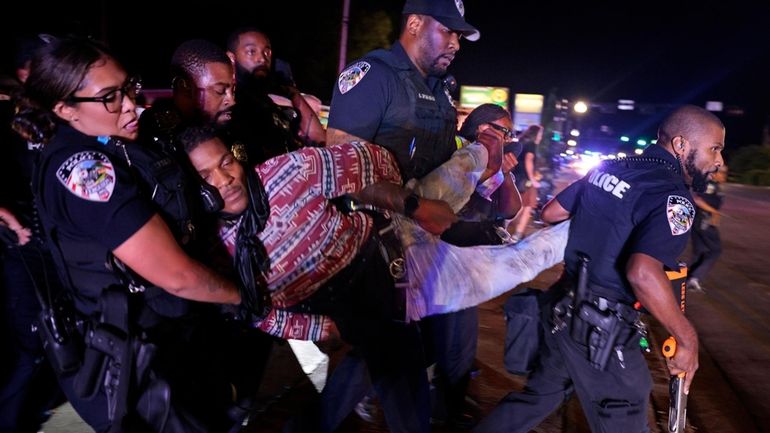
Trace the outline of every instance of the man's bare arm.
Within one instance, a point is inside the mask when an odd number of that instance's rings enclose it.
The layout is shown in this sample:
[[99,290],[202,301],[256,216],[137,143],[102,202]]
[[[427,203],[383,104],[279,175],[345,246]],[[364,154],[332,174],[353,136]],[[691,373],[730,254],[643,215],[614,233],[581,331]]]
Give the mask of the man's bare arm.
[[328,128],[326,132],[326,145],[327,147],[345,143],[348,143],[356,141],[361,142],[366,142],[368,141],[361,138],[338,129],[332,128]]
[[[411,191],[392,183],[382,181],[369,186],[352,196],[362,203],[403,214],[404,210],[404,201]],[[422,228],[433,234],[439,235],[458,219],[448,204],[444,201],[420,198],[419,204],[412,217]]]
[[541,219],[545,222],[549,224],[556,224],[560,222],[564,221],[570,217],[569,211],[564,208],[554,196],[546,205],[545,205],[541,213]]
[[665,273],[663,264],[654,258],[643,253],[636,253],[631,255],[626,268],[626,274],[636,296],[641,303],[667,330],[677,340],[677,350],[675,356],[668,361],[668,367],[671,374],[676,375],[682,372],[686,372],[685,389],[687,394],[695,373],[698,368],[698,339],[696,331],[690,322],[686,319],[679,306],[679,302],[674,296],[671,284]]
[[134,271],[153,284],[179,297],[197,301],[240,304],[240,295],[235,285],[188,256],[181,248],[160,216],[155,214],[146,224],[113,251],[114,255]]

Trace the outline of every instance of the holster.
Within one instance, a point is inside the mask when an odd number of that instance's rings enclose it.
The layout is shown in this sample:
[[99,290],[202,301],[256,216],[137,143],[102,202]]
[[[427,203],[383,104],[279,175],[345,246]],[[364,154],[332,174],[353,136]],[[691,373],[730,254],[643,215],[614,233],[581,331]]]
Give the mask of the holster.
[[376,231],[374,237],[378,244],[379,250],[384,260],[388,266],[388,270],[394,282],[393,304],[391,311],[394,313],[392,319],[397,322],[405,323],[407,321],[406,300],[406,292],[409,282],[405,257],[402,244],[395,232],[393,224],[389,218],[380,215],[374,218]]
[[563,278],[558,284],[562,286],[565,295],[553,304],[552,312],[553,332],[557,332],[569,327],[570,337],[577,343],[587,347],[590,364],[598,370],[604,370],[613,352],[627,344],[640,330],[638,325],[641,312],[626,304],[609,300],[593,293],[603,293],[608,291],[588,283],[586,278],[583,282],[583,288],[580,283],[576,284],[567,278]]
[[134,353],[138,342],[131,334],[128,290],[121,286],[112,286],[103,290],[100,300],[101,315],[97,321],[92,322],[91,328],[86,332],[86,350],[84,363],[74,378],[74,390],[81,398],[92,399],[101,389],[107,397],[108,416],[113,426],[111,431],[122,431],[122,420],[129,407],[129,391],[132,386]]
[[625,346],[632,337],[637,334],[638,330],[634,325],[639,317],[640,313],[629,306],[621,303],[613,303],[603,298],[595,297],[591,300],[582,302],[575,312],[575,319],[571,332],[571,336],[575,341],[588,347],[589,360],[592,366],[599,370],[604,370],[613,352]]

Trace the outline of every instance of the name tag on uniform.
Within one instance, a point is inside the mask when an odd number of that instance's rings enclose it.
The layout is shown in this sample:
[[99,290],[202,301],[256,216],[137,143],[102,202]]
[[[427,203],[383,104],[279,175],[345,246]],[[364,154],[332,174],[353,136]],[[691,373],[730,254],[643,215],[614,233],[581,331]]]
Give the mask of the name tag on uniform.
[[421,99],[430,101],[435,102],[436,98],[432,95],[422,93],[418,93],[418,98]]

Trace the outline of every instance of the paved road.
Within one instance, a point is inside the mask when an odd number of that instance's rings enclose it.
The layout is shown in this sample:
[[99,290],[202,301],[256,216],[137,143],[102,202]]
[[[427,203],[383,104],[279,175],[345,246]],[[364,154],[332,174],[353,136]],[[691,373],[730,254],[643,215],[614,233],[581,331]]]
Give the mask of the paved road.
[[[722,210],[727,216],[722,219],[720,230],[723,244],[723,253],[719,261],[705,281],[706,293],[689,293],[688,314],[699,332],[701,349],[713,361],[713,365],[701,365],[700,377],[696,376],[691,393],[694,399],[690,415],[695,423],[702,425],[701,432],[733,431],[738,432],[770,432],[770,320],[770,200],[770,188],[728,184],[725,189],[725,203]],[[721,429],[714,423],[732,420],[731,429]],[[723,396],[734,394],[737,399],[736,406],[731,405]],[[716,379],[722,379],[720,386],[712,386]],[[708,396],[704,400],[697,396]]]
[[[710,433],[737,432],[745,433],[770,432],[770,320],[767,313],[770,309],[770,255],[767,247],[770,243],[770,189],[727,184],[724,211],[729,217],[724,217],[721,229],[724,247],[723,256],[705,282],[707,292],[688,294],[688,315],[698,329],[701,341],[701,366],[690,394],[688,432]],[[482,373],[472,381],[469,393],[478,403],[478,414],[483,415],[506,393],[523,385],[523,379],[506,373],[502,364],[502,343],[504,335],[502,308],[505,295],[480,306],[481,329],[477,361]],[[286,345],[277,347],[271,361],[270,376],[262,392],[262,405],[246,432],[278,432],[282,424],[293,413],[298,412],[313,394],[313,387],[305,378]],[[655,383],[652,400],[648,411],[652,432],[665,432],[668,377],[662,357],[656,349],[647,357]],[[551,416],[535,431],[541,433],[588,433],[579,405],[574,400]],[[71,411],[62,408],[45,428],[46,433],[63,433],[88,431]],[[343,433],[388,431],[380,415],[373,424],[365,422],[352,414],[339,430]],[[560,268],[556,267],[542,274],[527,286],[544,289],[559,276]],[[651,322],[653,345],[657,348],[666,335],[655,322]],[[346,348],[339,346],[326,348],[332,357],[332,366],[340,357]],[[436,426],[434,430],[438,433],[453,431],[443,426]]]

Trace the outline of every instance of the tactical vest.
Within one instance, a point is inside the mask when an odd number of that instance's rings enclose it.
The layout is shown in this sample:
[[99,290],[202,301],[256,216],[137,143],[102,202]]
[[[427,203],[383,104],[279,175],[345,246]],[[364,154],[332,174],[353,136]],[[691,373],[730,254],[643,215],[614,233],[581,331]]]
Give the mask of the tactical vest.
[[197,186],[189,184],[185,173],[173,156],[152,150],[137,144],[130,144],[126,147],[121,140],[111,139],[105,147],[110,154],[118,156],[132,169],[139,183],[149,199],[157,205],[156,209],[168,225],[178,242],[184,247],[190,244],[195,236],[195,227],[193,223],[193,204],[197,198],[195,194]]
[[[155,152],[137,144],[126,145],[117,139],[111,139],[107,146],[111,153],[120,156],[130,166],[148,198],[157,205],[155,210],[159,213],[171,230],[178,243],[188,252],[195,249],[193,245],[196,237],[196,227],[193,223],[193,205],[196,199],[197,186],[189,183],[187,177],[179,163],[170,155]],[[172,317],[181,316],[189,310],[188,301],[170,294],[164,290],[147,282],[136,274],[124,271],[123,282],[132,285],[144,287],[144,296],[148,306],[161,316]]]
[[[455,141],[457,114],[449,99],[448,92],[442,83],[441,90],[434,93],[427,85],[424,77],[412,67],[406,69],[403,65],[404,60],[399,58],[391,50],[376,50],[363,59],[367,61],[387,64],[389,69],[394,70],[408,97],[408,103],[390,108],[407,114],[406,125],[390,125],[396,128],[391,135],[375,139],[376,143],[389,149],[396,156],[404,181],[413,178],[421,178],[440,165],[448,160],[456,149]],[[427,99],[418,95],[430,95],[434,100]]]

